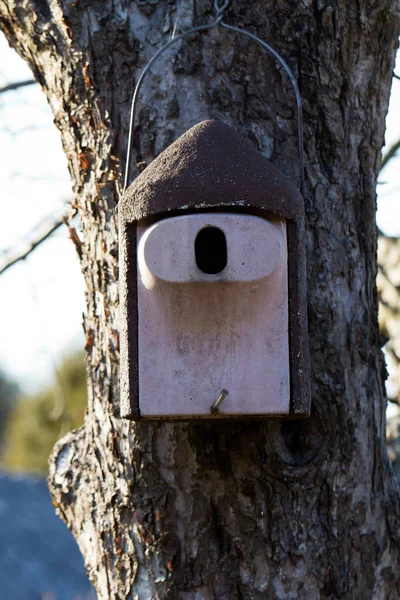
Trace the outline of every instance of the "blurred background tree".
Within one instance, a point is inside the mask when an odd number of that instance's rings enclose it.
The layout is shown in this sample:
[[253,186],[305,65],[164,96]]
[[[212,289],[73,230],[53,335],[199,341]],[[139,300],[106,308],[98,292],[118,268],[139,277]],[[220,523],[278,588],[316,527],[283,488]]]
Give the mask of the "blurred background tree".
[[[82,352],[76,352],[64,358],[57,372],[57,380],[50,386],[45,387],[36,394],[22,396],[11,411],[10,400],[2,402],[0,406],[0,418],[4,426],[0,434],[3,441],[3,450],[1,458],[1,465],[4,470],[18,471],[46,475],[48,470],[48,457],[57,439],[66,433],[82,424],[87,403],[86,380],[84,357]],[[6,391],[4,398],[16,399],[11,393],[15,386],[0,378],[0,393],[3,400],[2,388]]]
[[5,372],[0,370],[0,455],[3,449],[4,432],[10,413],[13,409],[19,392],[17,384],[9,378]]

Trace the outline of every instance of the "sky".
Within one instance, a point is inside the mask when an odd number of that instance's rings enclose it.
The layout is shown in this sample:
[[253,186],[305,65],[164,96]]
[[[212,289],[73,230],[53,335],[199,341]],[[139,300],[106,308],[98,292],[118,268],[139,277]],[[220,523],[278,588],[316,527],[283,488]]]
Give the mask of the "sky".
[[[71,350],[83,347],[82,314],[84,310],[84,284],[73,244],[68,238],[66,227],[62,227],[26,259],[10,269],[0,277],[0,367],[14,378],[25,392],[33,392],[54,378],[54,368]],[[1,210],[0,229],[0,265],[4,262],[7,251],[23,246],[34,230],[55,220],[64,212],[72,195],[72,187],[58,132],[53,123],[53,118],[43,93],[37,84],[0,95],[0,177],[1,183],[0,206]],[[400,151],[399,158],[393,159],[382,173],[378,187],[378,226],[388,235],[400,235]],[[31,78],[30,70],[0,35],[0,88],[8,83]],[[394,80],[387,123],[386,142],[389,146],[400,137],[400,80]],[[400,75],[400,54],[397,63],[397,70]]]
[[[73,244],[68,237],[67,228],[63,226],[25,260],[15,265],[0,277],[0,367],[14,378],[25,391],[31,392],[54,378],[54,367],[69,351],[83,346],[82,313],[84,309],[84,295],[83,280]],[[0,179],[2,183],[0,198],[1,217],[0,222],[0,265],[5,261],[5,252],[24,246],[26,239],[35,238],[35,229],[41,230],[65,212],[68,200],[72,199],[72,187],[58,132],[53,123],[53,117],[44,95],[38,84],[0,95]],[[0,87],[12,82],[32,78],[29,68],[8,45],[2,34],[0,40]]]

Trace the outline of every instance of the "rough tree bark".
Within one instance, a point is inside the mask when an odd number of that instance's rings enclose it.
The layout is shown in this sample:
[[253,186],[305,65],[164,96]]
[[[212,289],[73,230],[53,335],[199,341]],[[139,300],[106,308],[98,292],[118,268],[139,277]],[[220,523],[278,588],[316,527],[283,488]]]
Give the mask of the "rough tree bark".
[[[306,422],[134,424],[118,419],[118,239],[115,210],[121,188],[121,172],[125,156],[129,102],[136,77],[156,48],[171,35],[175,21],[179,31],[214,17],[211,0],[135,0],[0,0],[0,25],[12,46],[26,59],[47,94],[68,158],[85,239],[77,245],[87,289],[86,331],[89,390],[88,411],[84,426],[64,438],[56,447],[51,462],[50,485],[57,510],[76,537],[99,598],[280,599],[355,598],[385,600],[399,598],[399,499],[385,449],[385,372],[377,323],[375,192],[399,23],[399,2],[392,0],[233,0],[226,13],[226,20],[260,35],[281,52],[297,75],[305,106],[310,343],[312,356],[313,416]],[[252,42],[215,28],[211,33],[196,35],[154,68],[143,93],[136,135],[142,159],[148,162],[189,126],[206,117],[218,118],[233,125],[281,169],[297,178],[296,132],[294,99],[283,71]]]

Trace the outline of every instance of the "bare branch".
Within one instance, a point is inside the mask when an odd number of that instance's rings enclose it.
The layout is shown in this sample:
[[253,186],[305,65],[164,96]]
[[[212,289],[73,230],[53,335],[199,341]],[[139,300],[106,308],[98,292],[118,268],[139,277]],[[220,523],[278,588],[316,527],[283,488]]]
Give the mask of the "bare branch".
[[33,79],[28,79],[30,80],[25,80],[8,84],[2,87],[0,87],[0,94],[10,91],[19,89],[20,88],[36,84],[37,82]]
[[389,402],[396,405],[400,407],[400,400],[396,397],[390,397],[388,396],[387,398],[388,402]]
[[400,147],[400,139],[393,144],[385,154],[382,159],[382,161],[380,169],[382,171],[383,169],[387,164],[395,155],[399,149]]
[[40,237],[35,239],[30,242],[27,249],[10,260],[0,267],[0,275],[1,275],[10,268],[18,262],[25,259],[30,254],[41,244],[48,238],[62,225],[67,222],[67,215],[63,215],[48,228]]
[[393,73],[393,77],[398,80],[400,80],[400,76],[398,75],[394,72]]
[[[379,273],[383,276],[386,281],[392,288],[397,294],[400,294],[400,284],[399,286],[393,283],[386,269],[382,264],[378,263],[378,269]],[[395,311],[400,313],[400,308],[391,307],[393,311]],[[384,304],[383,300],[382,301]]]

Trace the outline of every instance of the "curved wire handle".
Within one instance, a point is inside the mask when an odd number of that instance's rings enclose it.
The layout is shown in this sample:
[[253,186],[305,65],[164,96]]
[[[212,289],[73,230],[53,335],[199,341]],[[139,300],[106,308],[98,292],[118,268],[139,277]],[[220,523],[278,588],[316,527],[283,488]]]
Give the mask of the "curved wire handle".
[[222,21],[224,11],[229,4],[229,0],[225,0],[221,7],[219,6],[218,0],[214,0],[214,5],[217,11],[216,19],[212,23],[196,26],[174,37],[157,51],[147,64],[141,74],[136,85],[132,98],[130,117],[128,141],[124,185],[123,192],[127,189],[129,177],[132,141],[138,95],[144,79],[146,75],[160,56],[174,44],[185,37],[197,32],[208,30],[218,25],[252,39],[258,43],[268,51],[278,60],[285,70],[289,77],[295,92],[297,108],[298,136],[298,146],[300,177],[300,192],[305,199],[305,177],[304,154],[304,145],[302,103],[300,92],[295,78],[291,70],[285,60],[267,43],[252,33],[234,26],[229,25]]

